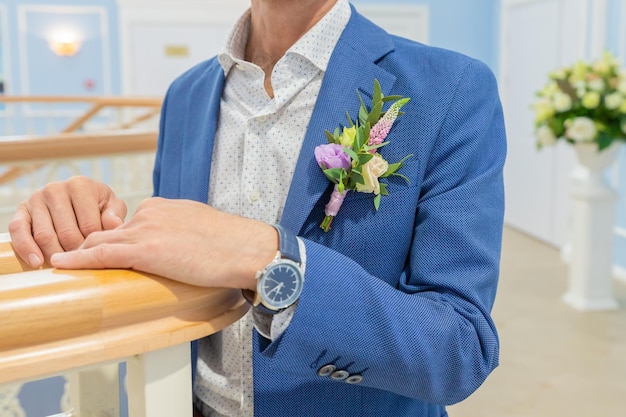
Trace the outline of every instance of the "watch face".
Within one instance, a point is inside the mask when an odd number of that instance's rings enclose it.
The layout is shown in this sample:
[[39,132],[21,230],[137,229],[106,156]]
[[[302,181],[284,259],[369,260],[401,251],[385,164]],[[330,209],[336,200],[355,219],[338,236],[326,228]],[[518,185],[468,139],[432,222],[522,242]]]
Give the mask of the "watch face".
[[298,264],[287,259],[283,259],[269,265],[262,277],[260,278],[257,289],[264,305],[272,309],[276,310],[287,307],[294,303],[298,298],[302,290],[303,278],[302,272]]

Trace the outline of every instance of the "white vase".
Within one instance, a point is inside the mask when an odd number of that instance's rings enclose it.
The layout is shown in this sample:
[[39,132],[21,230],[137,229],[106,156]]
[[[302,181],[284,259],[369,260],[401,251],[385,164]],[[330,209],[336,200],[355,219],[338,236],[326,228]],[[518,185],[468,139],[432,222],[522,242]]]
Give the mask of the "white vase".
[[599,151],[596,143],[579,143],[574,145],[574,147],[579,163],[590,171],[596,173],[600,173],[610,166],[616,159],[621,149],[622,141],[614,141],[611,145],[601,151]]
[[612,145],[599,152],[596,144],[578,144],[574,145],[580,167],[576,168],[575,173],[572,177],[571,190],[572,205],[570,230],[571,254],[569,269],[568,288],[562,299],[568,304],[581,311],[614,309],[619,306],[613,294],[612,281],[612,273],[615,208],[617,194],[610,186],[606,180],[604,171],[614,162],[621,149],[621,142],[614,141]]

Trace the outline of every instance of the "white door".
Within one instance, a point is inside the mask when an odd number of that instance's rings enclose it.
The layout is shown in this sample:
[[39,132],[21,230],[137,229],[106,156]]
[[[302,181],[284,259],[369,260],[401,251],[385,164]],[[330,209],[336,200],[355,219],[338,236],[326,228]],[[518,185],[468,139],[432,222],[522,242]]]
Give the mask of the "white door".
[[136,23],[132,25],[129,38],[131,43],[130,66],[132,70],[130,83],[131,89],[130,94],[142,96],[163,96],[171,82],[178,76],[196,64],[213,56],[222,49],[230,28],[230,24],[170,24],[150,22],[146,23]]
[[506,0],[503,2],[500,87],[504,107],[508,141],[508,155],[505,170],[506,202],[506,223],[540,239],[559,247],[567,243],[567,229],[569,206],[569,178],[574,165],[574,151],[563,143],[553,148],[536,149],[533,133],[533,122],[534,116],[531,105],[535,98],[534,94],[547,82],[548,73],[564,65],[569,65],[588,54],[594,54],[594,26],[589,13],[588,0]]

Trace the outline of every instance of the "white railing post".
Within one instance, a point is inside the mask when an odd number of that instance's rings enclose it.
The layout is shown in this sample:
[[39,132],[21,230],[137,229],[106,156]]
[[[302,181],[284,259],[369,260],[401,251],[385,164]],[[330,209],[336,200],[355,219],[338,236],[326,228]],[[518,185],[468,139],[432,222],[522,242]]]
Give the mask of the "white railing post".
[[142,355],[137,355],[127,360],[126,390],[128,395],[128,401],[129,417],[191,417],[193,413],[192,398],[191,355],[190,343],[185,343],[168,348],[149,352]]
[[119,366],[116,362],[112,364],[102,365],[95,368],[79,370],[65,375],[68,381],[70,406],[73,411],[71,415],[82,417],[120,417],[120,391]]

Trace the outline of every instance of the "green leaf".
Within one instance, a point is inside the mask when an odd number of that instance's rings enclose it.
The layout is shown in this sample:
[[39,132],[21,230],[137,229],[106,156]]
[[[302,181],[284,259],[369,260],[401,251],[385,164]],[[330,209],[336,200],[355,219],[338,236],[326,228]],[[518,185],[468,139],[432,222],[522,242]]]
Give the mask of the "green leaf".
[[402,174],[396,173],[394,173],[391,175],[401,177],[403,179],[408,183],[406,184],[410,184],[410,182],[409,178]]
[[389,195],[387,188],[387,184],[382,182],[379,182],[380,188],[380,194],[385,196]]
[[366,145],[364,148],[365,151],[367,151],[380,148],[390,143],[391,142],[387,141],[376,145]]
[[379,194],[375,196],[374,201],[374,205],[376,210],[378,211],[380,205],[381,195]]
[[598,151],[601,151],[606,148],[610,146],[613,140],[613,138],[605,133],[600,133],[598,139]]
[[354,126],[354,122],[352,121],[351,117],[346,109],[346,115],[349,125],[349,127],[353,127]]
[[369,115],[366,108],[365,107],[361,107],[359,111],[359,120],[361,125],[363,125],[367,123],[367,118],[368,120]]
[[403,159],[398,162],[393,164],[389,164],[387,171],[382,175],[381,174],[381,178],[384,178],[395,174],[395,172],[401,168],[406,160],[413,156],[413,154],[406,155]]
[[402,98],[397,101],[398,104],[398,108],[400,108],[410,101],[410,98]]
[[399,95],[389,95],[391,96],[386,96],[382,98],[383,103],[384,102],[395,101],[399,100],[403,98],[403,96]]
[[373,155],[369,153],[360,153],[362,154],[358,154],[358,162],[361,167],[363,165],[370,161],[373,157]]
[[357,153],[351,149],[347,147],[344,147],[343,149],[350,157],[353,161],[359,161],[359,157]]
[[326,140],[327,138],[328,143],[336,143],[335,141],[335,137],[327,130],[325,130]]
[[383,102],[379,101],[374,104],[370,113],[367,119],[367,123],[371,126],[372,126],[381,118]]
[[372,103],[375,104],[380,102],[382,106],[382,102],[383,96],[379,81],[376,79],[374,79],[374,86]]
[[365,183],[364,179],[360,170],[353,169],[350,176],[351,180],[353,180],[354,183],[356,183],[364,185]]
[[357,89],[357,94],[359,98],[360,103],[359,114],[359,120],[362,126],[366,123],[368,116],[368,111],[359,92]]
[[367,139],[367,137],[364,133],[364,127],[361,127],[356,129],[356,133],[355,138],[353,145],[353,150],[358,153],[362,148],[364,144]]
[[371,125],[369,124],[365,124],[367,125],[362,126],[362,133],[364,140],[359,149],[363,149],[363,148],[365,145],[366,147],[370,137]]
[[345,174],[345,170],[342,168],[330,168],[328,169],[324,169],[323,172],[328,179],[332,182],[335,183],[339,183],[341,178]]

